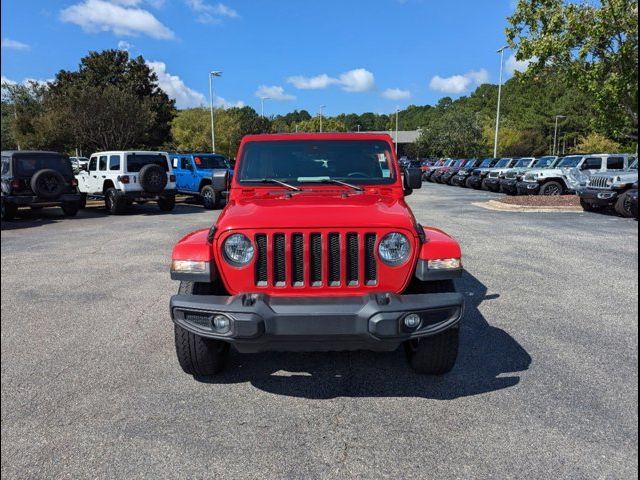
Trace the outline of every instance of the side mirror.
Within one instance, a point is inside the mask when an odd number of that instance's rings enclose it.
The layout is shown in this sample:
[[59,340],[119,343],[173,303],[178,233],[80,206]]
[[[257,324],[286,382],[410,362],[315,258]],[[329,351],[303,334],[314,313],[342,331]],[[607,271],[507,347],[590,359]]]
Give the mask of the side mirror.
[[214,170],[213,174],[212,183],[214,190],[219,191],[228,191],[230,182],[230,176],[228,170],[224,169],[225,170]]
[[409,168],[405,168],[403,177],[404,189],[407,194],[411,193],[415,189],[420,189],[422,185],[422,172],[420,168],[415,168],[411,167]]
[[88,165],[86,164],[81,164],[83,165],[79,165],[78,169],[79,171],[83,171],[88,172]]

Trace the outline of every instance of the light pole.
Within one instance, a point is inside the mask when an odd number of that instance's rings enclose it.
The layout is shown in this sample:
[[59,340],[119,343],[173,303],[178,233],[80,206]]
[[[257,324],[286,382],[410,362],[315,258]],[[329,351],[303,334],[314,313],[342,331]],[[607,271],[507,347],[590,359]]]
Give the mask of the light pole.
[[322,105],[320,106],[319,121],[320,119],[319,130],[321,134],[323,131],[323,110],[326,106],[325,105]]
[[357,126],[357,132],[360,133],[360,130],[361,126],[359,123]]
[[267,96],[262,96],[260,97],[261,103],[261,117],[265,118],[264,117],[264,104],[265,100],[269,100],[272,98]]
[[556,115],[555,120],[554,142],[553,149],[553,155],[556,155],[557,149],[558,151],[557,144],[558,124],[559,119],[563,119],[568,117],[561,115]]
[[499,128],[500,116],[501,96],[502,86],[503,80],[504,52],[509,46],[504,46],[496,52],[500,54],[500,65],[499,86],[497,108],[496,123],[494,145],[494,158],[497,158],[498,148],[498,142]]
[[395,115],[396,119],[395,132],[395,152],[397,156],[398,150],[398,140],[399,120],[399,108],[396,108]]
[[214,117],[213,94],[213,77],[220,77],[223,73],[220,71],[210,71],[209,74],[209,82],[210,104],[211,130],[212,148],[212,152],[216,153],[215,152],[216,148],[215,147],[215,134]]

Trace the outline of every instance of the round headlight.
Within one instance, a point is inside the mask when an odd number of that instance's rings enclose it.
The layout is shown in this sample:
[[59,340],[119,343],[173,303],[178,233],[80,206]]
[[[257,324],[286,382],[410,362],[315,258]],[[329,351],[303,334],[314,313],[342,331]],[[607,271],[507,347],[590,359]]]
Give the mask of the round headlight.
[[402,264],[408,260],[411,250],[409,240],[404,234],[393,232],[386,235],[381,241],[378,248],[379,255],[384,263],[391,266],[397,266]]
[[254,255],[254,248],[249,238],[242,234],[233,234],[224,241],[223,248],[224,257],[227,262],[234,266],[245,266],[251,261]]

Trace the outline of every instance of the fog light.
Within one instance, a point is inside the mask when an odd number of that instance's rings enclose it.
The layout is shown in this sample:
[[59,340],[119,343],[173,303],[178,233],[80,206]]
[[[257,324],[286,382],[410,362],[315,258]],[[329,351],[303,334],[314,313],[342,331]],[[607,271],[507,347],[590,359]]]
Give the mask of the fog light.
[[230,323],[231,323],[229,318],[223,315],[216,315],[213,319],[213,327],[217,333],[227,333],[230,329]]
[[403,321],[405,326],[409,329],[415,329],[419,326],[421,322],[421,317],[417,314],[413,313],[405,316]]
[[456,270],[461,268],[461,259],[457,258],[449,258],[451,259],[446,259],[428,260],[428,270]]

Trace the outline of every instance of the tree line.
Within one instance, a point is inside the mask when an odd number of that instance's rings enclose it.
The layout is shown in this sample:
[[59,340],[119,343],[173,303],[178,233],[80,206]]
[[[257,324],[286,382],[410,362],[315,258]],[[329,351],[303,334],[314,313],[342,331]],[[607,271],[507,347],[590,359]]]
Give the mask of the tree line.
[[[635,151],[638,137],[638,0],[614,0],[567,2],[563,0],[519,0],[515,13],[509,18],[508,41],[520,60],[533,60],[526,73],[517,74],[504,84],[499,149],[501,155],[517,156],[546,154],[553,150],[556,116],[560,115],[558,142],[561,151]],[[206,107],[177,110],[175,104],[159,86],[157,77],[141,56],[130,58],[127,51],[107,50],[88,54],[74,71],[60,71],[52,82],[2,85],[2,149],[22,148],[59,150],[68,153],[137,148],[188,151],[211,151],[211,113]],[[471,157],[492,155],[498,90],[497,85],[483,84],[469,95],[454,99],[445,97],[434,105],[412,105],[398,113],[400,130],[419,129],[421,133],[416,144],[403,146],[405,155],[425,157]],[[215,108],[216,151],[233,157],[243,135],[272,132],[304,132],[323,131],[389,131],[395,129],[395,114],[345,113],[321,119],[305,110],[263,118],[251,107]]]

